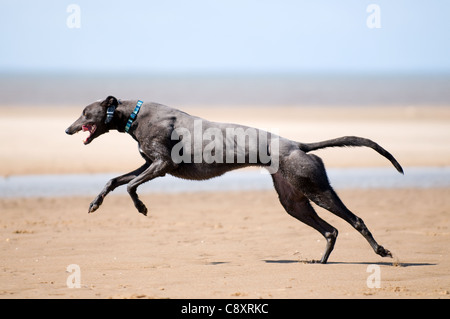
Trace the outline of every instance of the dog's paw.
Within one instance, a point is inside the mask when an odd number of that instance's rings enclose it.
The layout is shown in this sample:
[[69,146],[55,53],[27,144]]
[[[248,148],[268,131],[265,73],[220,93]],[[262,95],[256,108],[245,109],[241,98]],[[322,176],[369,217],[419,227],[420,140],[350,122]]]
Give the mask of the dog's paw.
[[146,206],[140,201],[136,204],[136,207],[139,212],[140,213],[144,215],[145,216],[147,216],[148,210]]
[[99,195],[90,203],[88,213],[92,213],[98,209],[102,203],[105,196]]
[[379,255],[383,257],[389,257],[393,258],[392,253],[388,250],[381,246],[378,246],[377,253]]
[[91,203],[90,202],[88,213],[92,213],[96,211],[99,207],[99,206],[95,201]]
[[144,204],[143,207],[139,209],[139,213],[144,214],[142,215],[147,216],[148,210]]

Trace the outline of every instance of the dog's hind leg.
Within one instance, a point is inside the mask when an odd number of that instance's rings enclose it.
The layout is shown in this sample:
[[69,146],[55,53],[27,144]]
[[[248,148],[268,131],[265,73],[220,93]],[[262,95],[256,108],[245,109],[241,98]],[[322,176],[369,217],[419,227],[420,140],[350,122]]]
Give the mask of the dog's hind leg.
[[327,189],[320,192],[308,193],[305,194],[307,197],[321,207],[326,209],[331,212],[345,220],[357,230],[358,230],[363,237],[367,240],[375,252],[379,255],[383,257],[392,257],[391,252],[380,245],[376,242],[371,233],[361,218],[352,213],[343,203],[330,185]]
[[[326,209],[336,215],[342,218],[355,228],[369,243],[375,252],[383,257],[388,256],[392,257],[391,253],[377,243],[361,218],[352,213],[342,202],[331,186],[328,180],[325,168],[321,159],[313,154],[307,154],[306,157],[299,156],[297,161],[293,161],[286,163],[284,168],[288,170],[289,182],[293,185],[310,200],[319,206]],[[296,168],[300,165],[301,169]]]
[[338,232],[335,228],[320,218],[314,210],[309,201],[304,195],[295,188],[282,176],[280,172],[271,175],[274,183],[275,188],[279,196],[279,199],[282,205],[289,214],[300,221],[310,226],[320,232],[325,237],[327,242],[325,251],[319,263],[326,263],[330,254],[334,247]]

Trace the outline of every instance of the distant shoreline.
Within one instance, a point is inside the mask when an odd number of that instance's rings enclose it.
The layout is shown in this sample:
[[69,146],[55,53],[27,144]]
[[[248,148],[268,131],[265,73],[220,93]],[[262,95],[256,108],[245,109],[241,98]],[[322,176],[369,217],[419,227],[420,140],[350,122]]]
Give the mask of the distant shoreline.
[[112,95],[124,98],[137,98],[148,101],[154,101],[169,105],[208,105],[212,107],[233,105],[258,106],[313,106],[317,105],[340,106],[406,105],[421,106],[427,105],[450,106],[450,73],[370,73],[366,74],[352,73],[266,73],[180,73],[103,73],[11,73],[5,72],[0,75],[0,105],[64,105],[85,104],[89,101]]

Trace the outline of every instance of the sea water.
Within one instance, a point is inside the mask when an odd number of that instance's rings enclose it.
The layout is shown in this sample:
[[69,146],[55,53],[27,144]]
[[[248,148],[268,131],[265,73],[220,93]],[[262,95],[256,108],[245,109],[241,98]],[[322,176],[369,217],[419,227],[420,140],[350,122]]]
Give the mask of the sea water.
[[[393,168],[331,168],[327,170],[330,183],[336,190],[343,189],[408,188],[443,188],[450,187],[450,167],[405,167],[405,175],[400,174]],[[35,175],[0,177],[0,198],[29,197],[91,196],[95,196],[101,191],[108,180],[121,174],[107,173],[109,174],[79,174],[57,175]],[[221,176],[205,181],[192,181],[176,178],[168,175],[153,180],[141,185],[137,191],[142,194],[149,193],[176,193],[199,192],[234,191],[267,190],[274,189],[271,177],[266,171],[252,170],[231,171]],[[115,189],[114,194],[126,194],[126,186]]]

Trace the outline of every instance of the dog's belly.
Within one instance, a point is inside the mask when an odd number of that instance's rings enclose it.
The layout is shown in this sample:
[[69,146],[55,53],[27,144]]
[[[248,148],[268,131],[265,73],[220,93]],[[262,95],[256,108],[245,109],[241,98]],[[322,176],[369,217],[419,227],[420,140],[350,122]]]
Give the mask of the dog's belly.
[[180,178],[191,180],[205,180],[220,176],[229,171],[249,166],[255,164],[241,163],[235,163],[231,164],[221,163],[220,164],[214,163],[210,164],[206,163],[183,163],[179,164],[177,168],[169,172],[170,175]]

